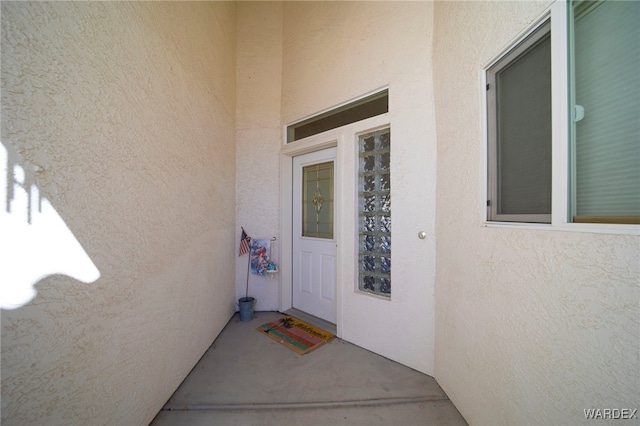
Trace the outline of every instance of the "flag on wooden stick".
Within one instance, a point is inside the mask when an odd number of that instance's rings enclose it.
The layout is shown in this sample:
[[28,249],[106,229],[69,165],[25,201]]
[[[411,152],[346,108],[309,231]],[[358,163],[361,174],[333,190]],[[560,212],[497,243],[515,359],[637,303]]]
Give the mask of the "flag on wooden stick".
[[251,238],[247,235],[244,229],[242,227],[242,233],[240,243],[239,257],[249,252],[250,250],[250,242]]

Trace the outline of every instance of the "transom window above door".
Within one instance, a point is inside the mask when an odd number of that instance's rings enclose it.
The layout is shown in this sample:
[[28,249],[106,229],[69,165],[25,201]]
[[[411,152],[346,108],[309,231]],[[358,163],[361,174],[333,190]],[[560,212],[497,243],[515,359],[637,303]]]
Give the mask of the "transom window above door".
[[388,89],[381,91],[314,116],[305,120],[292,124],[287,127],[287,143],[289,143],[314,135],[379,115],[389,112],[389,100]]

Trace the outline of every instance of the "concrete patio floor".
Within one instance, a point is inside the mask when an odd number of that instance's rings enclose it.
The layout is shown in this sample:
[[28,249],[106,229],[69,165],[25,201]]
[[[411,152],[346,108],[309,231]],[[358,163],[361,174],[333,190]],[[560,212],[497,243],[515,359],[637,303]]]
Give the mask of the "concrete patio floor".
[[[236,314],[152,422],[151,426],[184,425],[279,425],[283,426],[304,425],[466,425],[465,420],[433,378],[339,339],[335,339],[306,355],[300,355],[258,332],[255,328],[284,315],[276,312],[255,312],[253,321],[241,322]],[[299,318],[309,322],[309,318]]]

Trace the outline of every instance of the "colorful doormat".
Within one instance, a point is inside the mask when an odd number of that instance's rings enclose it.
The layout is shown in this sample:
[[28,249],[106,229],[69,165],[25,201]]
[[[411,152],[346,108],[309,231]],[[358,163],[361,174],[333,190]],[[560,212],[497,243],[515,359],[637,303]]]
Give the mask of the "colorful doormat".
[[257,330],[298,353],[303,355],[321,346],[331,340],[335,335],[291,316],[285,316],[283,317],[258,327]]

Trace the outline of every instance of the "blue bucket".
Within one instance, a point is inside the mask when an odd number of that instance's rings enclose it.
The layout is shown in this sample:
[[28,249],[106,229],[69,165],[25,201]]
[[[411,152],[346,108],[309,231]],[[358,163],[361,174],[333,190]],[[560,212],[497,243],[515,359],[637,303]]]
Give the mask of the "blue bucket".
[[255,301],[254,297],[244,297],[239,299],[239,311],[240,321],[249,321],[253,319],[253,312]]

